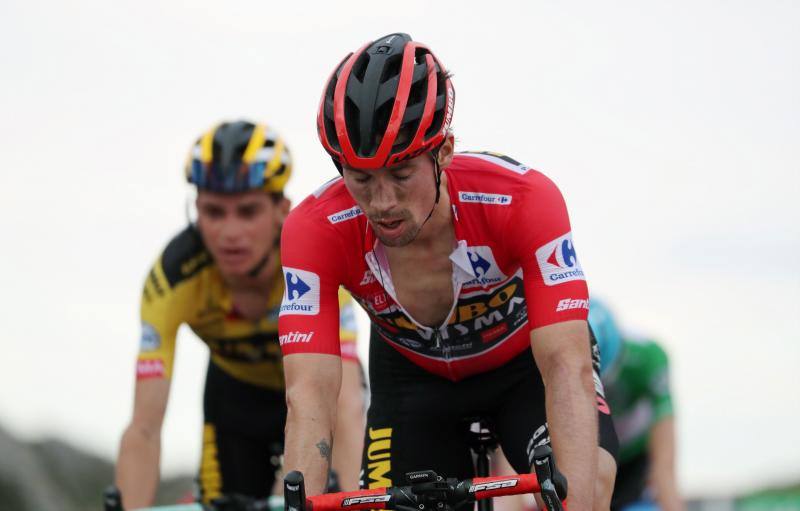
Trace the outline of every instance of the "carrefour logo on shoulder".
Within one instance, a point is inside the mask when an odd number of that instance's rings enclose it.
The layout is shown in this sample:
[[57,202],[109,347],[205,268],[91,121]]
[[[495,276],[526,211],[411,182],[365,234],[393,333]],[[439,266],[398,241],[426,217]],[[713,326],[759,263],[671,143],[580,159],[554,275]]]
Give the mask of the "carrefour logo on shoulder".
[[330,222],[334,224],[355,218],[362,214],[362,210],[357,206],[332,214],[327,217]]
[[287,267],[283,267],[283,271],[285,280],[285,289],[279,315],[282,316],[286,314],[307,315],[315,315],[319,313],[320,291],[320,283],[319,276],[315,273],[299,269]]
[[576,280],[585,280],[584,273],[578,261],[575,249],[573,244],[571,231],[539,247],[535,253],[542,275],[545,285],[551,286]]
[[496,194],[480,192],[459,191],[459,201],[465,203],[476,203],[496,205],[505,206],[511,204],[512,200],[512,196],[508,195]]

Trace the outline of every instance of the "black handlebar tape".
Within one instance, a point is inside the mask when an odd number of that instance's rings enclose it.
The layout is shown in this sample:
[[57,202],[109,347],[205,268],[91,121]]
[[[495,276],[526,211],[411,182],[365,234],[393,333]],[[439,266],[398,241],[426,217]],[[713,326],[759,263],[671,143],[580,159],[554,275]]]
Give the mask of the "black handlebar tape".
[[306,499],[303,474],[298,471],[292,471],[285,476],[284,481],[284,491],[285,511],[306,511]]

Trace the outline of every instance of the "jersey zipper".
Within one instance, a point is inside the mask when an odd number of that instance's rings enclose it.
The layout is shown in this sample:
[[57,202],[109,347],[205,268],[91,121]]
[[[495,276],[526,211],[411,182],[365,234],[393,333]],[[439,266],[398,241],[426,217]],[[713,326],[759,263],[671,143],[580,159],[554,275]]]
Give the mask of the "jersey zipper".
[[[443,361],[451,378],[454,377],[450,360],[451,353],[449,346],[445,343],[441,333],[442,329],[447,327],[449,321],[456,307],[461,290],[463,286],[463,282],[455,276],[455,272],[453,272],[452,277],[454,284],[454,293],[451,308],[444,321],[439,327],[429,327],[421,324],[412,316],[398,300],[394,292],[394,285],[389,276],[389,281],[392,289],[387,289],[385,282],[381,281],[381,286],[384,290],[392,299],[405,316],[418,328],[427,333],[432,333],[431,337],[434,342],[434,347],[442,349]],[[365,259],[370,270],[375,274],[383,273],[379,260],[374,249],[371,253],[365,254]]]

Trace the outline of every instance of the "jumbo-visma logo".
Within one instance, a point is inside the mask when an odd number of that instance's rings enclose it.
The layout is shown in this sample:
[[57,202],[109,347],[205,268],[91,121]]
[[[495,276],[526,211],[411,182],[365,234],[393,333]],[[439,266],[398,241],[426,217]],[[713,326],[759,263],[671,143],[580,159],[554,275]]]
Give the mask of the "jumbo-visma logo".
[[571,232],[569,232],[547,243],[536,250],[536,256],[542,275],[545,285],[550,286],[576,280],[585,280],[584,272],[580,266],[571,236]]
[[285,280],[285,289],[282,303],[280,307],[280,315],[290,314],[305,315],[315,315],[319,313],[320,284],[318,275],[312,272],[294,268],[287,267],[283,267],[283,271]]

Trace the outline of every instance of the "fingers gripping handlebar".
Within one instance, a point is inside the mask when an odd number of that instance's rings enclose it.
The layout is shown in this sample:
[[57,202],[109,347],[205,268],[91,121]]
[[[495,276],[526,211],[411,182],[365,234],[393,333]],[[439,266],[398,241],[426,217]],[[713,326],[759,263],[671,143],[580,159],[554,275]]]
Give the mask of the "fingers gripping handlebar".
[[285,511],[341,511],[375,509],[397,509],[403,511],[446,511],[480,500],[500,496],[530,493],[540,493],[549,511],[566,511],[566,502],[561,500],[566,498],[566,479],[557,471],[549,445],[536,448],[534,459],[535,474],[487,477],[462,480],[446,479],[431,471],[413,472],[406,474],[408,486],[335,493],[306,497],[302,473],[296,471],[290,472],[284,479]]

